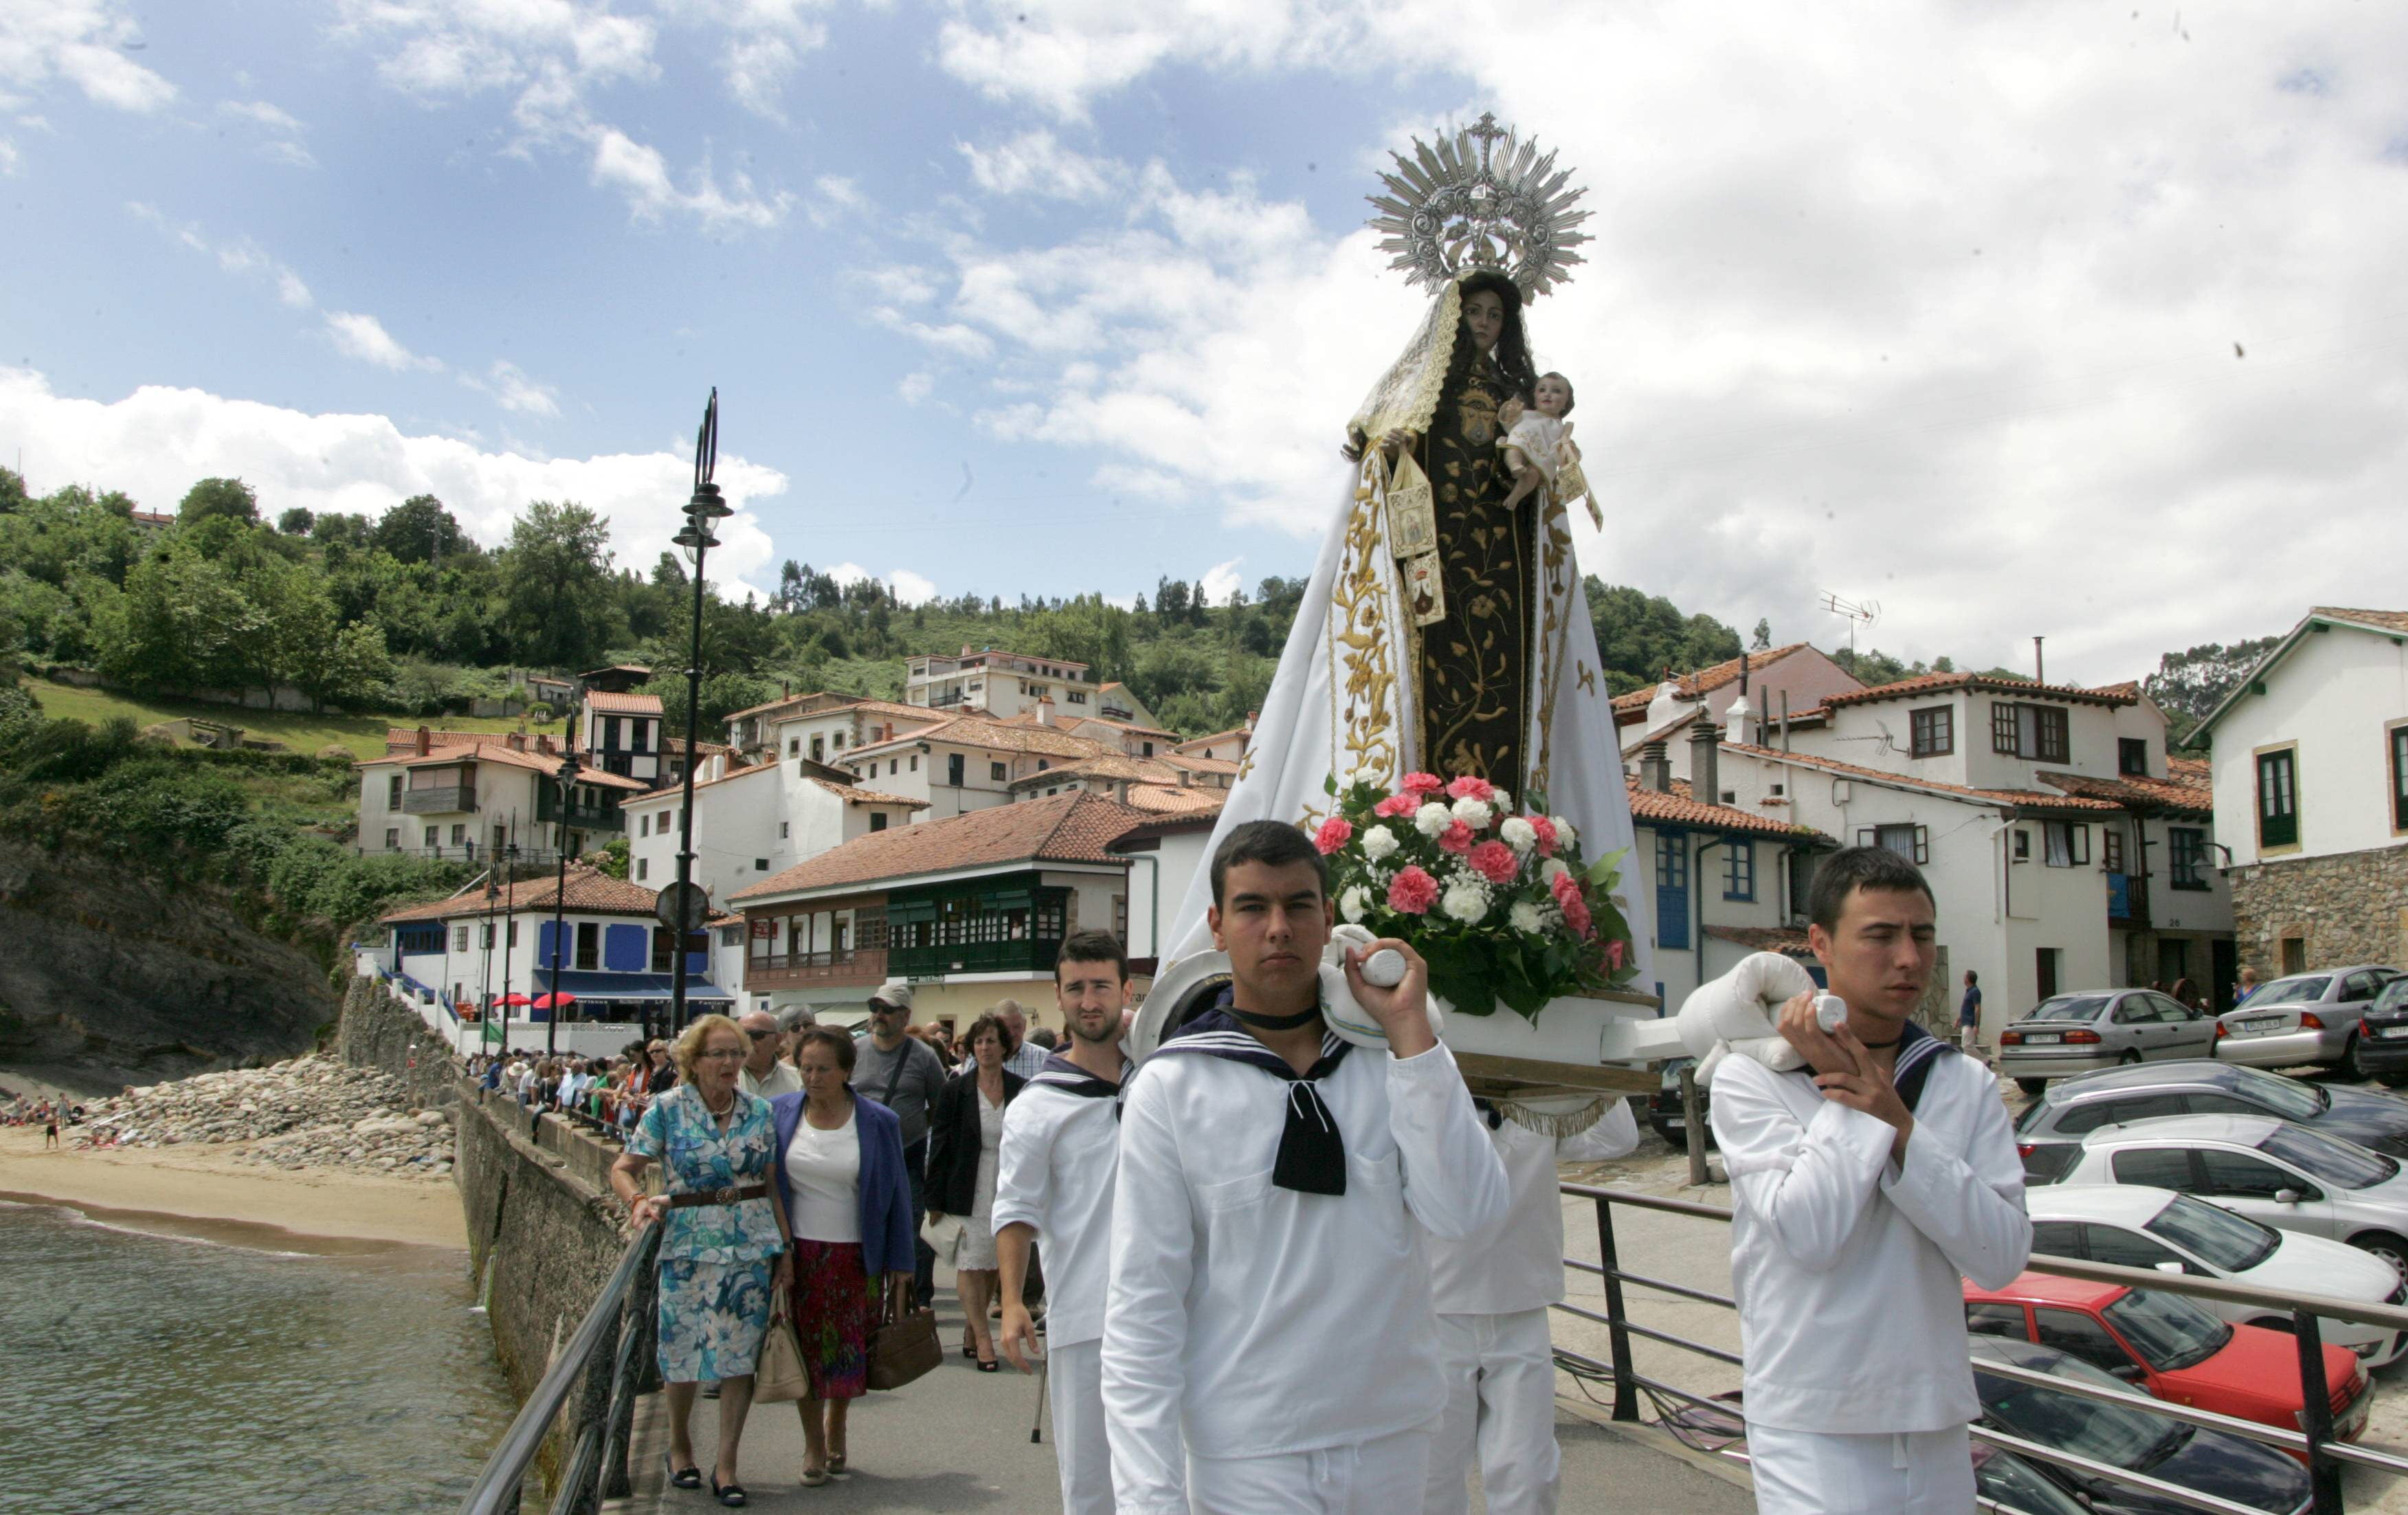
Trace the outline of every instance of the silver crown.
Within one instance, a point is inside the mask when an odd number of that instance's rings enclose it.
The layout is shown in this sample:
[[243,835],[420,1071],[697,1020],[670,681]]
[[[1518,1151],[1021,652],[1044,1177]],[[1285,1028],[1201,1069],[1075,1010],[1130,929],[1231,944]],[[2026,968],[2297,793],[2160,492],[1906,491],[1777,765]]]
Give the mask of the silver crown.
[[1367,197],[1382,213],[1366,224],[1385,235],[1380,249],[1396,253],[1391,266],[1407,272],[1410,282],[1439,288],[1478,268],[1496,269],[1509,276],[1527,299],[1570,280],[1570,267],[1585,261],[1571,249],[1592,238],[1576,228],[1590,212],[1570,209],[1585,190],[1567,187],[1571,170],[1555,170],[1555,153],[1540,154],[1535,141],[1524,143],[1485,112],[1476,123],[1427,144],[1415,137],[1413,158],[1392,152],[1398,172],[1380,175],[1390,193]]

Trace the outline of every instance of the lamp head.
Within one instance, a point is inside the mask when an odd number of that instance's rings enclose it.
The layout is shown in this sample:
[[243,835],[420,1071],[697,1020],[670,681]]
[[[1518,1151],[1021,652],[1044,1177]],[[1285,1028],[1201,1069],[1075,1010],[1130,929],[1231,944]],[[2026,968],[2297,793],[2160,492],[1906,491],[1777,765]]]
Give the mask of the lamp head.
[[710,522],[732,515],[733,508],[724,502],[720,488],[715,483],[705,482],[697,485],[684,511],[688,517],[707,527]]
[[706,526],[690,521],[672,540],[690,563],[699,564],[703,551],[722,545],[717,540],[710,536]]

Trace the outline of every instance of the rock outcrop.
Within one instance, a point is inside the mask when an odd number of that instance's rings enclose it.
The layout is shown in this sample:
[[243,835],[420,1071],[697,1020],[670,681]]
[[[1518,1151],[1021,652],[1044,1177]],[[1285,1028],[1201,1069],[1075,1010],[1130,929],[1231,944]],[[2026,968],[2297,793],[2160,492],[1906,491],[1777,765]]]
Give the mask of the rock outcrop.
[[92,1103],[74,1141],[78,1147],[242,1146],[236,1155],[243,1161],[279,1168],[332,1167],[445,1177],[452,1169],[453,1133],[451,1117],[440,1109],[416,1107],[403,1081],[373,1069],[348,1066],[330,1056],[310,1055],[264,1069],[220,1072],[136,1089],[124,1096]]

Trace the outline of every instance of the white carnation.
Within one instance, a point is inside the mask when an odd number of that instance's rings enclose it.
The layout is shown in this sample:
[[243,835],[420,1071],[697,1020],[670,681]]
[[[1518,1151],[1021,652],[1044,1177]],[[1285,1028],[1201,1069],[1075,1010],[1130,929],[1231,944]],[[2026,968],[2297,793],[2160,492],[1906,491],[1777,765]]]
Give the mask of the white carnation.
[[1415,828],[1424,837],[1435,838],[1444,830],[1455,817],[1446,804],[1434,801],[1422,805],[1414,815]]
[[1476,885],[1458,883],[1448,887],[1441,898],[1441,907],[1446,915],[1467,924],[1477,924],[1488,914],[1489,906],[1485,892]]
[[1555,878],[1570,872],[1569,867],[1560,858],[1551,858],[1542,862],[1540,870],[1541,880],[1551,887]]
[[1544,915],[1537,904],[1526,902],[1513,903],[1509,913],[1510,923],[1515,931],[1527,935],[1538,935],[1545,926]]
[[1345,890],[1341,896],[1340,903],[1340,912],[1349,923],[1360,922],[1369,912],[1370,902],[1369,891],[1361,886],[1354,886]]
[[1556,830],[1559,846],[1566,849],[1573,848],[1577,844],[1578,833],[1570,822],[1561,815],[1552,817],[1553,823]]
[[1464,822],[1475,830],[1484,830],[1490,822],[1494,814],[1488,803],[1474,798],[1467,797],[1455,801],[1452,809],[1452,818]]
[[1400,844],[1391,830],[1383,826],[1374,826],[1365,831],[1361,839],[1362,849],[1367,858],[1376,862],[1391,857],[1399,849]]
[[1536,846],[1537,833],[1528,821],[1518,816],[1511,816],[1504,821],[1499,830],[1500,839],[1517,852],[1526,855]]
[[1515,809],[1512,795],[1500,787],[1495,789],[1490,803],[1498,814],[1512,815]]

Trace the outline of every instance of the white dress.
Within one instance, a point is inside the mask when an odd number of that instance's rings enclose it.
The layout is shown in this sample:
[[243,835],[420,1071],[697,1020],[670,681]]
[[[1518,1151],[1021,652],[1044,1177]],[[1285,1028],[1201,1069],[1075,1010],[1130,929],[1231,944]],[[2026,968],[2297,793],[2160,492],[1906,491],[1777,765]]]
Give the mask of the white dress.
[[1533,409],[1527,409],[1499,443],[1500,449],[1509,446],[1522,451],[1530,464],[1538,469],[1543,482],[1552,486],[1558,471],[1563,443],[1570,425],[1558,418],[1548,416]]
[[1005,1107],[1001,1103],[990,1103],[982,1091],[979,1089],[980,1147],[974,1206],[965,1224],[951,1262],[955,1270],[994,1271],[998,1265],[994,1232],[993,1214],[998,1169],[998,1158]]

